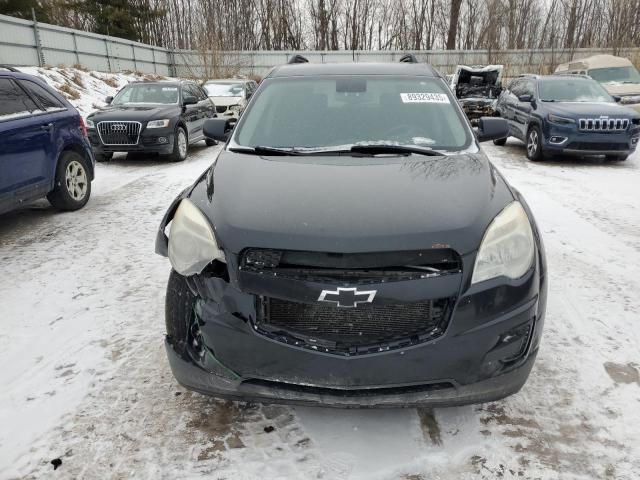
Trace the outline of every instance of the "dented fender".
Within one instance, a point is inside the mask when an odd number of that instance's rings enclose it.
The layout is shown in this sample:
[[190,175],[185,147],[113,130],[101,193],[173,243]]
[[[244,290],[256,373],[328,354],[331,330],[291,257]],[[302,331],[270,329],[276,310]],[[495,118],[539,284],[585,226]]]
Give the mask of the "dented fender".
[[191,187],[188,187],[181,192],[173,201],[164,216],[157,232],[155,244],[155,252],[161,256],[168,257],[168,237],[165,232],[165,229],[167,225],[173,218],[180,202],[182,200],[188,196]]

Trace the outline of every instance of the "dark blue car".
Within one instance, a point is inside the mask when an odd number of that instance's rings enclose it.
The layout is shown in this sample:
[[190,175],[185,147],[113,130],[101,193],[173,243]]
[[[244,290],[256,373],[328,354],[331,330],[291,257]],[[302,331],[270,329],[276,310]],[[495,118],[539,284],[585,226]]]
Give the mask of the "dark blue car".
[[[558,154],[579,156],[604,155],[608,161],[623,161],[636,149],[640,136],[640,115],[634,110],[621,105],[597,82],[588,77],[555,75],[551,76],[526,75],[515,79],[501,94],[495,107],[499,115],[509,121],[509,134],[525,142],[528,159],[535,161],[542,160],[547,156]],[[494,141],[495,145],[504,145],[506,138]]]
[[87,131],[83,120],[77,110],[59,94],[36,77],[19,72],[9,67],[0,67],[0,214],[18,207],[25,203],[45,196],[54,207],[63,210],[76,210],[83,207],[90,198],[95,162],[87,137]]

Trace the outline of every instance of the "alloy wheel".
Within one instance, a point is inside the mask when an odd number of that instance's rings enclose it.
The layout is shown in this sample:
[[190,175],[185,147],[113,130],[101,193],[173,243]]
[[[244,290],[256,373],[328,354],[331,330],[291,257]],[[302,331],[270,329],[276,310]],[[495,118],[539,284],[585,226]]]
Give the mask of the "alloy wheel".
[[180,157],[181,158],[185,158],[187,154],[187,141],[186,136],[183,130],[181,128],[178,132],[178,150]]
[[536,155],[538,147],[538,132],[535,130],[531,130],[529,134],[527,145],[527,150],[530,157],[534,157]]
[[86,171],[80,162],[74,160],[67,165],[65,175],[65,181],[67,190],[70,196],[76,201],[82,201],[87,193],[88,183]]

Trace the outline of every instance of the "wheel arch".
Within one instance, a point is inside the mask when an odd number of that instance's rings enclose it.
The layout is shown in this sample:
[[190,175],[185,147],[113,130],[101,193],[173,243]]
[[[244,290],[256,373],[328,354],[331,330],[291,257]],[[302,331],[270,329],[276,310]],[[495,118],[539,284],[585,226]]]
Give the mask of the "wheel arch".
[[59,163],[63,154],[70,151],[78,154],[83,157],[86,161],[89,175],[91,181],[95,179],[94,164],[92,159],[84,147],[76,143],[69,143],[65,145],[60,151],[57,158],[54,173],[54,178],[57,171]]

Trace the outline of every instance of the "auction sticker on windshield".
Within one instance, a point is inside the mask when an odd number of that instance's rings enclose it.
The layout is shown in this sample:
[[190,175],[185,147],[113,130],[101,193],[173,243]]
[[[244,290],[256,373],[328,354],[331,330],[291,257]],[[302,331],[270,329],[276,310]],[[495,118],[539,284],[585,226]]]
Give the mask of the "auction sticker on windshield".
[[442,93],[429,93],[424,92],[420,93],[401,93],[400,95],[403,102],[404,103],[450,103],[449,99],[447,95]]

